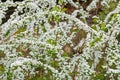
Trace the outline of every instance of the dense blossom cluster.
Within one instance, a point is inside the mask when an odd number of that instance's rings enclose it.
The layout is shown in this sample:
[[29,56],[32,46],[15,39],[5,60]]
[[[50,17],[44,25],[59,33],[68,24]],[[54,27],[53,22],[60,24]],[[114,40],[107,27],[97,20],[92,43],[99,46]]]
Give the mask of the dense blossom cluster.
[[[34,79],[39,80],[43,79],[48,80],[99,80],[97,79],[104,80],[120,80],[120,44],[117,38],[120,33],[120,2],[116,0],[103,0],[100,2],[101,6],[107,6],[109,9],[109,2],[118,2],[115,9],[109,12],[106,17],[102,20],[97,16],[92,15],[92,19],[97,20],[91,26],[87,20],[91,15],[89,12],[97,7],[97,3],[101,0],[93,0],[88,6],[87,4],[86,11],[80,3],[79,5],[79,0],[26,0],[19,2],[13,2],[13,0],[8,0],[5,2],[0,1],[0,56],[0,79],[5,80],[25,80],[29,79],[32,80]],[[75,51],[72,57],[66,54],[69,54],[63,50],[63,48],[66,44],[70,44]],[[66,8],[63,8],[65,4],[71,6],[71,11],[73,7],[75,9],[71,13],[67,12]],[[14,9],[11,15],[6,20],[7,14],[8,9]],[[78,39],[85,34],[87,36],[80,40]],[[81,33],[78,36],[75,36],[79,33],[77,32]],[[82,0],[86,2],[89,0]],[[71,47],[68,47],[68,51],[69,49]]]

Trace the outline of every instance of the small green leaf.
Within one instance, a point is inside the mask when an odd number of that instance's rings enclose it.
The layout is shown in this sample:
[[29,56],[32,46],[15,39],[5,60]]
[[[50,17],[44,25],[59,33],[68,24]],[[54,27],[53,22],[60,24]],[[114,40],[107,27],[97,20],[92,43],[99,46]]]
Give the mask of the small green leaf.
[[113,14],[112,19],[113,17],[114,22],[117,22],[118,21],[118,17],[117,14]]
[[105,23],[101,23],[100,26],[102,28],[106,27],[105,26]]
[[5,55],[4,51],[0,50],[0,59],[5,57],[7,55]]
[[117,18],[117,14],[113,14],[113,17],[116,18]]
[[102,30],[106,32],[108,32],[108,28],[107,30],[105,23],[102,23],[99,25],[101,29]]
[[13,74],[10,70],[7,72],[7,80],[12,80]]
[[52,9],[52,11],[56,11],[60,12],[61,11],[61,7],[60,9],[56,4]]
[[90,46],[94,46],[95,44],[95,42],[91,42],[90,45]]
[[93,41],[95,42],[99,42],[101,39],[102,38],[97,38]]
[[93,29],[97,31],[97,27],[95,25],[91,27],[93,28]]
[[98,23],[98,19],[97,18],[93,18],[93,22],[96,23]]
[[51,61],[51,66],[55,67],[59,65],[58,64],[56,61]]
[[19,57],[20,56],[23,56],[23,53],[22,52],[18,52]]
[[4,34],[2,35],[5,37],[7,37],[9,35],[10,31],[11,30],[6,30],[8,31]]
[[67,11],[67,8],[63,8],[62,11],[63,12]]
[[79,32],[81,30],[77,29],[72,29],[71,32]]
[[58,2],[61,6],[63,4],[64,0],[59,0]]
[[47,31],[45,27],[42,28],[42,29],[44,33]]
[[20,34],[21,32],[25,32],[26,31],[26,27],[23,27],[19,28],[16,32],[16,34]]
[[54,45],[55,46],[56,45],[56,41],[52,39],[47,40],[48,43]]
[[108,32],[108,29],[107,28],[103,28],[103,31]]
[[5,68],[3,64],[0,64],[0,74],[5,71]]
[[48,56],[51,56],[52,58],[56,58],[57,52],[58,51],[53,49],[53,50],[48,49],[47,52]]
[[101,80],[105,80],[105,78],[104,74],[97,74],[95,78],[94,76],[94,80],[99,80],[97,79]]
[[65,58],[66,57],[68,57],[68,53],[64,52],[62,56]]
[[54,16],[54,21],[60,22],[61,19],[60,19],[59,15],[55,15],[57,16]]
[[38,77],[37,80],[43,80],[43,77]]
[[95,44],[96,43],[102,40],[100,39],[103,37],[98,37],[100,38],[95,38],[90,44],[90,46],[94,46]]

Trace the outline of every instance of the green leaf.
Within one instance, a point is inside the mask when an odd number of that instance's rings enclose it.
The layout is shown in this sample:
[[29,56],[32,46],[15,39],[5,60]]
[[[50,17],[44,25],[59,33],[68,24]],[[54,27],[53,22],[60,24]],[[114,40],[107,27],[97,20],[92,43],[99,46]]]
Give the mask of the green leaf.
[[25,32],[26,31],[26,27],[22,27],[17,30],[19,31],[16,31],[16,34],[20,34],[21,32]]
[[105,23],[102,23],[99,25],[101,29],[102,30],[106,32],[108,32],[108,28],[107,30]]
[[52,56],[52,58],[56,58],[57,52],[58,51],[53,49],[53,50],[48,49],[47,51],[47,55],[50,56]]
[[106,32],[108,32],[108,29],[106,28],[101,29]]
[[58,2],[61,6],[64,2],[64,0],[59,0]]
[[77,28],[75,29],[71,29],[71,32],[77,32],[81,31]]
[[4,72],[5,70],[5,68],[3,64],[0,64],[0,74]]
[[42,28],[42,29],[44,33],[47,31],[45,27]]
[[58,66],[58,63],[55,61],[51,61],[51,66],[56,67]]
[[100,20],[104,20],[106,16],[106,14],[102,12],[99,13],[99,18]]
[[4,51],[0,50],[0,59],[5,57],[7,55],[5,55]]
[[61,11],[61,7],[60,9],[56,4],[52,9],[52,11],[56,11],[60,12]]
[[105,26],[105,23],[101,23],[100,26],[102,28],[106,27]]
[[10,31],[11,30],[6,30],[8,31],[4,34],[2,35],[5,37],[7,37],[9,35]]
[[91,42],[90,45],[90,46],[94,46],[95,44],[95,42]]
[[7,80],[12,80],[13,74],[10,70],[7,72]]
[[55,15],[57,16],[54,16],[54,21],[60,22],[61,19],[60,19],[59,15]]
[[117,14],[113,14],[112,19],[113,17],[114,22],[117,22],[118,21],[118,17]]
[[97,31],[97,27],[95,25],[91,27],[93,28],[93,29]]
[[23,53],[22,52],[18,52],[19,57],[20,56],[23,56]]
[[42,77],[38,77],[37,80],[43,80],[43,78]]
[[95,78],[94,76],[94,80],[105,80],[104,74],[97,74]]
[[48,42],[48,43],[55,46],[56,45],[56,41],[52,39],[50,39],[46,41]]
[[90,44],[90,46],[94,46],[95,44],[96,43],[102,40],[100,39],[103,37],[98,37],[100,38],[95,38]]
[[98,23],[98,19],[97,18],[93,18],[93,22],[96,23]]
[[113,17],[116,18],[117,18],[117,14],[113,14]]
[[62,11],[63,12],[67,11],[67,8],[63,8]]
[[66,57],[68,57],[68,53],[64,52],[62,56],[65,58]]
[[99,42],[101,39],[102,38],[97,38],[93,41],[95,42]]

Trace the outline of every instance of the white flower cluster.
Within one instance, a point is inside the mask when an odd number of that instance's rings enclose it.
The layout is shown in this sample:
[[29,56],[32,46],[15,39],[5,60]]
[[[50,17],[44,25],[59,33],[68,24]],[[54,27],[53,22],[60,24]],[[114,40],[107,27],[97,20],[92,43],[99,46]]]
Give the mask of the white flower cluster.
[[[79,5],[79,0],[75,2],[75,0],[24,0],[20,2],[13,2],[13,0],[8,0],[5,2],[0,1],[0,69],[1,71],[1,66],[4,70],[2,72],[0,71],[0,80],[24,80],[29,78],[31,80],[35,78],[39,80],[43,79],[48,80],[95,80],[99,79],[104,80],[102,79],[108,80],[105,78],[112,78],[112,80],[119,79],[120,69],[120,42],[116,38],[120,33],[120,0],[118,3],[117,7],[107,15],[104,21],[100,20],[99,19],[99,23],[95,24],[96,29],[88,25],[86,18],[90,17],[89,11],[96,7],[96,4],[101,0],[94,0],[87,6],[86,10],[82,9],[82,5]],[[76,51],[72,52],[75,53],[72,57],[69,57],[62,47],[69,43]],[[86,38],[82,38],[79,42],[79,36],[77,37],[78,39],[77,46],[74,46],[73,38],[76,38],[76,34],[81,30],[85,31],[86,35]],[[64,6],[67,5],[74,7],[74,11],[70,13],[66,13],[68,9]],[[100,3],[109,5],[109,3],[117,0],[104,0]],[[99,16],[93,16],[94,19]],[[89,0],[81,0],[86,2]],[[79,13],[80,17],[77,17]],[[81,51],[77,51],[78,48]],[[82,33],[80,36],[83,36]],[[13,12],[9,12],[13,10]]]

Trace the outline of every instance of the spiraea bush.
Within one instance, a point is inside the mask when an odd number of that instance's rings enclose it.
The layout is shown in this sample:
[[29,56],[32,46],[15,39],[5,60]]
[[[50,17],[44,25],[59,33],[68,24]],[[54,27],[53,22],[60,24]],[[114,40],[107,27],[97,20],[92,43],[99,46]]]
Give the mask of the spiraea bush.
[[120,22],[120,0],[20,0],[5,0],[7,1],[0,0],[0,80],[120,80]]

